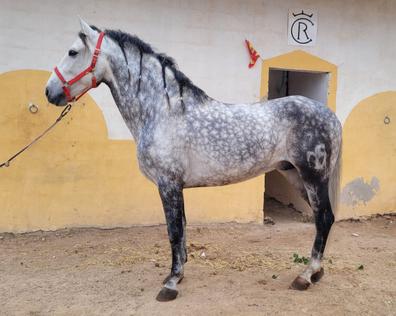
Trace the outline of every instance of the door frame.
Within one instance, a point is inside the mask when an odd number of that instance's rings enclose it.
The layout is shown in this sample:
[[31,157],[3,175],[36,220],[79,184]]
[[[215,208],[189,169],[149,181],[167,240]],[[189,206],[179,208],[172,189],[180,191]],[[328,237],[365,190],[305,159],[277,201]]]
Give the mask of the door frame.
[[329,74],[328,91],[327,104],[335,113],[336,109],[336,101],[337,79],[337,66],[318,57],[301,50],[297,50],[274,57],[269,59],[263,60],[261,78],[260,97],[264,99],[268,94],[269,75],[270,69],[274,69],[295,71],[316,72],[326,72]]

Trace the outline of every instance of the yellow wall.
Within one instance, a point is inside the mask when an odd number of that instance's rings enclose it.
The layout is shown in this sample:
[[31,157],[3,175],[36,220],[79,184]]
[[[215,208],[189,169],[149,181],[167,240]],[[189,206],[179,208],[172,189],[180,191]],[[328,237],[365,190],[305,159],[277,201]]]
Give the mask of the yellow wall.
[[[141,175],[137,165],[135,144],[131,141],[108,140],[106,126],[101,112],[91,97],[86,94],[73,108],[72,112],[52,131],[33,147],[13,162],[10,168],[0,168],[0,231],[22,232],[41,229],[50,230],[66,227],[89,226],[109,227],[164,223],[164,218],[159,197],[155,186]],[[44,71],[24,70],[0,74],[0,161],[3,161],[31,140],[54,121],[62,109],[48,104],[43,93],[49,73]],[[189,222],[223,222],[227,221],[262,222],[263,188],[263,176],[252,180],[239,184],[221,187],[192,189],[185,190],[186,214]],[[28,109],[29,101],[39,106],[38,114],[31,114]]]
[[[41,229],[50,230],[66,227],[88,226],[111,227],[163,223],[164,219],[159,197],[155,186],[142,176],[137,166],[135,145],[132,141],[109,140],[102,112],[88,95],[75,105],[70,115],[37,144],[13,162],[10,168],[0,168],[0,231],[22,232]],[[350,114],[344,126],[343,167],[341,208],[337,215],[337,219],[396,211],[396,196],[394,188],[396,181],[396,141],[395,117],[396,91],[381,93],[368,98],[359,103]],[[50,73],[42,71],[25,70],[0,74],[0,162],[5,160],[51,124],[62,110],[48,104],[42,92]],[[202,188],[185,190],[187,221],[194,223],[236,221],[243,222],[262,222],[263,189],[264,181],[262,176],[240,184],[213,188]],[[331,71],[329,86],[329,104],[335,110],[336,69],[331,64],[323,63],[303,52],[297,51],[264,62],[261,92],[266,95],[269,68]],[[31,114],[28,109],[29,101],[39,106],[38,114]]]
[[396,212],[396,90],[377,94],[365,99],[355,106],[345,122],[343,130],[343,163],[341,201],[341,209],[338,218],[348,218],[379,213]]

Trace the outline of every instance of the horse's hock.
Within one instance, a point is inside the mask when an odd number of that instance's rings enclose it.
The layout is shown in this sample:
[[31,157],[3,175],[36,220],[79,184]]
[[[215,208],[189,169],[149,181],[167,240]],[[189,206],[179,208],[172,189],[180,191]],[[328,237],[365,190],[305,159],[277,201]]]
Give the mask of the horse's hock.
[[[67,227],[89,226],[110,227],[128,226],[137,224],[150,225],[164,222],[162,207],[156,187],[143,176],[138,169],[135,144],[131,141],[108,139],[106,125],[101,111],[91,97],[86,95],[74,106],[72,112],[53,130],[36,145],[12,162],[10,168],[1,168],[0,198],[3,202],[0,219],[0,231],[17,232],[39,230],[51,230]],[[4,161],[12,154],[28,143],[54,121],[62,109],[51,106],[45,99],[44,89],[49,73],[44,71],[22,70],[0,74],[0,106],[2,110],[0,130],[0,160]],[[185,189],[185,196],[188,221],[198,223],[236,221],[241,222],[262,222],[263,192],[263,176],[239,184],[213,188]],[[33,103],[38,110],[31,112]]]

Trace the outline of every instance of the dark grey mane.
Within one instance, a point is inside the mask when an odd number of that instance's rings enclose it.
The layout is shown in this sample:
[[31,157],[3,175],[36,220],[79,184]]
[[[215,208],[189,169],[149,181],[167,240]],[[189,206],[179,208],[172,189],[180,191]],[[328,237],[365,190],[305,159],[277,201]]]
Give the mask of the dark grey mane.
[[[184,89],[187,88],[192,92],[194,96],[200,98],[202,101],[208,97],[205,92],[195,85],[192,82],[184,73],[179,70],[177,65],[173,58],[161,53],[156,53],[150,45],[142,40],[137,36],[126,33],[119,30],[107,30],[106,28],[105,32],[106,36],[108,36],[117,43],[119,44],[125,56],[124,48],[126,44],[130,44],[134,46],[139,50],[141,54],[148,54],[153,56],[158,59],[162,66],[163,70],[163,77],[165,73],[165,67],[172,71],[180,89],[180,95],[182,96]],[[165,80],[164,82],[165,88],[166,88]]]

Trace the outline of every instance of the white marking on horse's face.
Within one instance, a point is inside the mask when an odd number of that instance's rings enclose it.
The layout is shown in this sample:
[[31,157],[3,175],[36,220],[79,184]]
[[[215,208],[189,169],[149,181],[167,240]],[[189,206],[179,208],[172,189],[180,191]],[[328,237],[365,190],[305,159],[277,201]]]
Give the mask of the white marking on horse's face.
[[[60,72],[66,81],[69,81],[79,74],[91,64],[94,50],[99,36],[99,33],[88,26],[92,30],[87,32],[86,27],[80,32],[85,35],[85,42],[80,37],[75,40],[57,66]],[[67,104],[66,96],[63,90],[63,85],[57,75],[53,72],[48,81],[46,87],[46,93],[49,102],[57,105],[62,106]],[[69,86],[71,97],[77,96],[92,86],[92,74],[88,74],[70,87]],[[98,83],[102,80],[105,72],[106,65],[103,60],[99,55],[94,72],[94,74]]]

